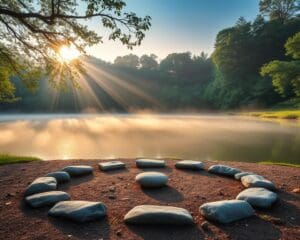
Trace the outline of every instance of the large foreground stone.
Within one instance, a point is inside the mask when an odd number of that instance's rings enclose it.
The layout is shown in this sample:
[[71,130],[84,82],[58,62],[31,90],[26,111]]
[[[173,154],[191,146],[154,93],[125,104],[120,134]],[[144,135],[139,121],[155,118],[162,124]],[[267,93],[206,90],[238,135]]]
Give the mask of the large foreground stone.
[[246,218],[250,217],[250,216],[254,215],[254,211],[250,204],[248,202],[240,200],[223,200],[225,201],[221,201],[206,203],[201,206],[200,207],[200,211],[201,213],[206,219],[214,221],[221,223],[228,223]]
[[47,192],[39,193],[29,196],[26,197],[25,200],[31,207],[38,208],[36,207],[50,206],[55,204],[58,202],[63,201],[70,200],[70,197],[68,193],[60,191],[49,191],[51,192]]
[[244,186],[248,188],[255,187],[259,187],[266,188],[271,190],[275,190],[276,188],[274,184],[270,181],[259,175],[248,175],[241,178],[241,181]]
[[190,213],[185,209],[176,207],[166,206],[145,205],[141,205],[133,208],[125,215],[124,220],[126,223],[141,224],[173,224],[178,225],[193,224],[193,219]]
[[147,159],[139,159],[137,160],[136,161],[136,166],[140,168],[156,168],[165,167],[166,165],[164,160]]
[[182,161],[176,162],[175,167],[179,169],[183,169],[198,170],[202,170],[204,166],[204,164],[203,163],[199,161],[188,160],[184,160]]
[[242,172],[238,173],[234,175],[235,179],[239,180],[244,176],[251,175],[255,175],[255,173],[249,172]]
[[99,168],[103,171],[108,171],[112,170],[123,169],[125,168],[125,164],[123,162],[119,161],[109,161],[111,162],[107,162],[99,163]]
[[168,178],[165,174],[158,172],[145,172],[137,175],[135,179],[142,187],[148,188],[161,187],[166,185],[168,180]]
[[73,166],[68,166],[62,169],[64,171],[68,173],[72,176],[80,176],[90,174],[93,172],[93,168],[91,166],[83,165],[77,165]]
[[62,201],[53,206],[48,213],[51,216],[64,218],[79,222],[83,222],[95,220],[103,218],[106,214],[106,207],[103,203],[99,202],[79,201]]
[[51,177],[40,177],[36,179],[27,187],[27,188],[24,194],[26,196],[38,193],[50,191],[56,190],[57,186],[57,182],[55,178]]
[[254,207],[264,208],[268,208],[272,206],[272,204],[278,199],[277,194],[264,188],[250,188],[240,192],[236,198],[236,199],[240,200],[244,200],[246,201]]
[[242,171],[236,168],[231,167],[224,165],[214,165],[210,167],[209,166],[208,172],[216,174],[224,175],[229,176],[234,176],[236,174],[241,172]]
[[61,183],[70,181],[70,176],[67,172],[63,171],[55,171],[57,172],[52,172],[47,174],[46,176],[49,177],[54,177],[58,183]]

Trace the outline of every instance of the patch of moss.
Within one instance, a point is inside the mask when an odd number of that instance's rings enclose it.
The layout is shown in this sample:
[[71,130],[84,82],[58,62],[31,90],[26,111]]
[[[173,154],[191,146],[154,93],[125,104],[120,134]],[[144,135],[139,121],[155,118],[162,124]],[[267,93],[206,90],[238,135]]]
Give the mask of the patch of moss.
[[245,112],[239,114],[244,115],[264,118],[279,119],[290,119],[295,120],[300,119],[300,110],[270,110],[270,111],[252,112]]
[[287,166],[291,167],[295,167],[300,168],[300,164],[295,164],[287,163],[279,162],[263,161],[264,162],[259,162],[259,164],[274,165]]
[[11,164],[20,163],[24,163],[28,162],[37,161],[42,160],[38,158],[37,157],[27,156],[19,156],[7,154],[0,154],[0,165]]

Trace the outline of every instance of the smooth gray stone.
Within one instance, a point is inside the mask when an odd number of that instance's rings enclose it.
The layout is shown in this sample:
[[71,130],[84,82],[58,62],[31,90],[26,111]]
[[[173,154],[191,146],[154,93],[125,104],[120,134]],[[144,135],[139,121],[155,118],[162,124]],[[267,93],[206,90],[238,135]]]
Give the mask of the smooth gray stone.
[[230,223],[239,220],[250,217],[254,215],[254,211],[250,204],[248,202],[241,200],[226,200],[222,201],[219,201],[206,203],[202,205],[199,209],[201,214],[207,219],[213,221],[226,224],[226,223]]
[[240,200],[244,200],[246,201],[254,207],[264,208],[268,208],[271,207],[274,202],[278,199],[277,194],[264,188],[250,188],[240,192],[236,198],[236,199]]
[[224,175],[229,176],[234,176],[236,174],[241,172],[241,170],[236,168],[231,167],[224,165],[214,165],[210,167],[209,166],[208,172],[216,174]]
[[193,219],[190,213],[185,209],[176,207],[166,206],[145,205],[141,205],[133,208],[125,215],[124,220],[126,223],[139,224],[169,224],[180,225],[193,224]]
[[26,188],[24,195],[26,196],[38,193],[50,191],[56,190],[57,186],[57,182],[55,178],[53,177],[40,177],[36,179]]
[[198,170],[202,170],[204,168],[204,164],[203,163],[199,161],[187,160],[181,160],[183,161],[176,162],[175,167],[179,169],[183,169]]
[[70,181],[70,176],[67,172],[63,171],[55,171],[57,172],[52,172],[47,174],[46,176],[49,177],[54,177],[57,181],[59,183],[67,182]]
[[58,202],[63,201],[70,200],[70,197],[68,193],[60,191],[49,191],[51,192],[36,193],[38,194],[31,195],[26,197],[25,199],[28,204],[32,207],[37,208],[37,207],[50,206],[55,204]]
[[106,210],[107,212],[106,206],[101,202],[79,201],[63,201],[58,203],[51,208],[48,213],[50,216],[57,217],[65,218],[71,220],[79,222],[85,222],[94,220],[101,219],[106,215]]
[[108,171],[112,170],[123,169],[125,168],[125,164],[123,162],[119,161],[112,161],[108,162],[103,162],[98,164],[100,169],[103,171]]
[[147,159],[140,159],[136,160],[136,166],[140,168],[158,168],[165,167],[166,165],[165,161],[163,160]]
[[256,187],[260,187],[265,188],[271,190],[275,190],[276,188],[274,184],[270,181],[259,175],[248,175],[241,178],[241,181],[244,186],[248,188]]
[[255,173],[249,172],[242,172],[238,173],[234,175],[235,179],[239,180],[244,176],[251,175],[255,175]]
[[141,173],[136,176],[135,181],[139,183],[142,187],[148,188],[161,187],[165,186],[167,184],[168,178],[165,174],[158,172],[143,172],[145,173]]
[[64,171],[68,173],[69,173],[70,176],[80,176],[90,174],[93,172],[93,168],[91,166],[83,165],[75,165],[73,166],[68,166],[62,169]]

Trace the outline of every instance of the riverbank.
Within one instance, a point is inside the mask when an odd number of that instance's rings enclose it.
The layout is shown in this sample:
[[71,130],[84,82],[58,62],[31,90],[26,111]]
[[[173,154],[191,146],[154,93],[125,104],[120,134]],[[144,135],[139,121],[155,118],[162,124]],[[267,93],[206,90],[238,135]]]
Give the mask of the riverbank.
[[300,110],[269,110],[267,111],[262,111],[246,112],[242,112],[238,113],[238,115],[251,116],[253,117],[278,119],[284,119],[299,120],[300,118]]
[[[300,176],[300,169],[292,167],[235,162],[218,162],[224,164],[260,174],[275,183],[278,188],[277,193],[280,199],[270,210],[257,210],[257,216],[248,219],[227,225],[208,223],[207,229],[200,226],[205,220],[199,213],[199,206],[206,202],[228,199],[234,199],[239,192],[243,190],[241,183],[231,178],[217,176],[204,171],[194,172],[178,170],[174,166],[175,160],[167,160],[168,167],[164,169],[155,169],[168,175],[169,179],[168,187],[156,190],[142,190],[134,181],[135,176],[143,170],[136,168],[133,159],[122,159],[126,164],[126,170],[107,173],[101,172],[97,165],[101,160],[38,161],[29,163],[0,166],[0,221],[1,225],[0,232],[0,238],[9,240],[16,239],[173,239],[255,239],[295,239],[299,236],[300,218],[300,195],[292,192],[294,188],[299,188]],[[28,184],[36,178],[69,165],[78,165],[80,164],[91,165],[94,169],[93,175],[74,179],[70,182],[59,186],[59,190],[68,192],[73,200],[103,201],[108,207],[108,217],[102,221],[80,224],[51,218],[46,215],[49,208],[37,209],[31,209],[22,202],[24,191]],[[123,224],[123,217],[132,207],[142,204],[168,205],[186,208],[191,212],[196,224],[189,227],[175,227],[170,232],[170,227],[144,226],[135,226]],[[216,162],[208,161],[204,163],[206,169]]]

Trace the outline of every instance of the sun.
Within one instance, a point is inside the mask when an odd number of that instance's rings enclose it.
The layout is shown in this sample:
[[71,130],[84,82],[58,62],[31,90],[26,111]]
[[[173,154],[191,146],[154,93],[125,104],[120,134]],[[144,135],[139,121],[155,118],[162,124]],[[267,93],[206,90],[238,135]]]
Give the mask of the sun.
[[74,45],[66,46],[68,45],[63,45],[59,50],[59,55],[61,59],[61,61],[65,62],[69,62],[79,57],[80,55],[80,53]]

